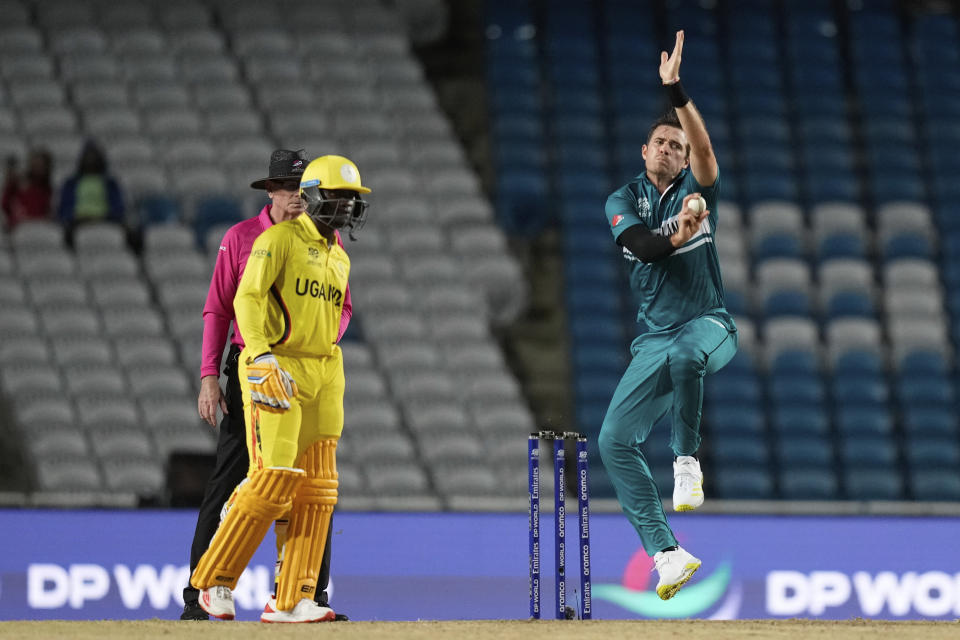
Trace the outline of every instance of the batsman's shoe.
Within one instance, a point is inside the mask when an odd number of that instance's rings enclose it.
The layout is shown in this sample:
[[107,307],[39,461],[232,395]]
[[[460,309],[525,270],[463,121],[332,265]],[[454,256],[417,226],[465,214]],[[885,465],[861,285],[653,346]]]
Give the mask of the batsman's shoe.
[[231,590],[224,586],[219,585],[199,590],[199,595],[198,602],[200,606],[209,616],[223,620],[232,620],[235,616],[235,608]]
[[676,550],[670,551],[663,551],[656,553],[654,557],[655,567],[659,575],[659,580],[656,591],[658,596],[663,600],[670,600],[701,566],[701,561],[682,548],[678,546]]
[[691,456],[679,456],[673,464],[675,485],[673,495],[673,507],[675,511],[681,512],[694,510],[702,505],[704,501],[704,496],[702,486],[703,476],[698,459]]
[[278,610],[276,606],[276,597],[271,597],[265,607],[260,619],[263,623],[316,623],[336,620],[336,614],[331,608],[318,605],[314,600],[305,598],[300,600],[291,610],[287,611]]
[[[335,615],[334,621],[341,622],[350,620],[348,615],[338,612]],[[326,599],[324,591],[324,597],[320,598],[319,600],[315,600],[319,606],[324,607],[329,607],[329,604]]]
[[180,620],[191,620],[204,621],[209,620],[209,615],[200,606],[198,602],[194,601],[185,603],[183,612],[180,617]]

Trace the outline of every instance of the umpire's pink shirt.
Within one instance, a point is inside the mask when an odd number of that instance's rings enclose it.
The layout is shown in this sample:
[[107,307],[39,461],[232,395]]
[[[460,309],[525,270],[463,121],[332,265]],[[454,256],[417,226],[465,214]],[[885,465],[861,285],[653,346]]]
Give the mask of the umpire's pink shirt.
[[[262,232],[273,224],[269,215],[270,205],[266,205],[256,217],[237,223],[226,232],[220,246],[210,286],[203,311],[204,327],[202,349],[201,376],[219,375],[219,368],[230,324],[234,322],[232,342],[243,348],[244,342],[235,324],[233,301],[254,241]],[[345,293],[337,341],[343,336],[352,316],[352,303],[348,284]],[[343,246],[339,232],[335,232],[337,243]]]

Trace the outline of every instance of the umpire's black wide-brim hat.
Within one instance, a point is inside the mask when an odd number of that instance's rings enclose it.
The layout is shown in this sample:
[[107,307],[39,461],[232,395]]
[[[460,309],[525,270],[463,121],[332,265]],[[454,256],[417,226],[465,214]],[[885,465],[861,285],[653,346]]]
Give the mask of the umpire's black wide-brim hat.
[[272,152],[270,160],[268,177],[255,181],[250,185],[254,189],[265,189],[267,181],[282,181],[292,179],[299,179],[307,165],[307,160],[304,149],[295,151],[283,149],[279,149]]

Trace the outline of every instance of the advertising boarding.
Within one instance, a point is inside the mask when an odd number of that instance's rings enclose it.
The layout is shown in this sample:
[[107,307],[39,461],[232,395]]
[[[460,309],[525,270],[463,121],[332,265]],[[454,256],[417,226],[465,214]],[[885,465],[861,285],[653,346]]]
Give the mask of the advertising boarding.
[[[953,550],[960,535],[960,520],[947,518],[727,516],[676,513],[670,519],[682,545],[703,561],[702,568],[675,598],[664,603],[655,594],[657,575],[636,534],[621,514],[596,514],[591,521],[593,618],[814,618],[955,619],[960,616],[960,562]],[[334,518],[331,605],[355,620],[476,619],[518,619],[528,616],[527,514],[409,513],[343,513]],[[182,590],[189,578],[188,556],[196,515],[188,511],[50,511],[0,510],[0,619],[112,619],[177,618],[182,608]],[[256,620],[272,591],[275,544],[270,531],[234,593],[239,620]],[[554,579],[551,514],[543,513],[541,561],[543,612],[551,611]],[[579,590],[577,546],[568,542],[567,604],[577,609]]]

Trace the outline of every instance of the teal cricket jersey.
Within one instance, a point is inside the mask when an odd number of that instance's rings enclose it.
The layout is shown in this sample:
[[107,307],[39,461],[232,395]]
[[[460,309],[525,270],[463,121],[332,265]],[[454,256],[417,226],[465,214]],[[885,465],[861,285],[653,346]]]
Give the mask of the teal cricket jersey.
[[653,332],[672,329],[708,312],[715,312],[728,323],[728,330],[736,330],[733,320],[725,310],[724,291],[714,236],[718,220],[717,201],[720,185],[719,173],[713,186],[705,187],[698,184],[689,168],[683,170],[661,195],[645,172],[609,196],[604,209],[615,240],[627,228],[639,224],[658,235],[672,235],[677,229],[677,218],[682,208],[684,196],[699,191],[706,201],[710,213],[692,238],[664,259],[650,263],[643,263],[626,248],[622,248],[624,258],[628,261],[630,286],[639,302],[638,322],[644,322]]

